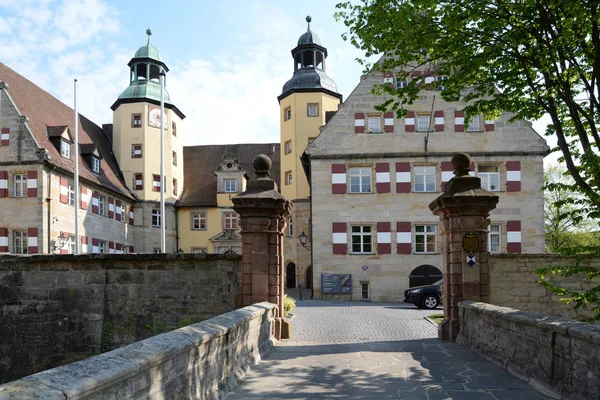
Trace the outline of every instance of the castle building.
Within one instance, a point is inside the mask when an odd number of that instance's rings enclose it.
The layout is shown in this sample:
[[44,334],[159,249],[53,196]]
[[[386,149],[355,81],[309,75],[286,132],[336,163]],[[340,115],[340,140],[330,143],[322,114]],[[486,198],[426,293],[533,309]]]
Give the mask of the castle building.
[[418,100],[408,107],[406,118],[396,118],[394,112],[382,113],[374,108],[388,99],[371,93],[375,84],[389,84],[403,87],[407,83],[395,77],[393,72],[366,75],[313,142],[307,146],[305,157],[310,185],[312,213],[312,244],[314,276],[313,298],[337,298],[379,301],[402,301],[405,289],[420,284],[430,283],[442,277],[442,245],[438,225],[439,219],[430,212],[428,204],[443,192],[445,184],[454,176],[450,160],[455,152],[466,152],[472,156],[471,174],[480,176],[483,188],[498,194],[500,199],[496,209],[491,212],[487,245],[491,253],[544,253],[543,186],[543,158],[549,151],[547,144],[531,127],[531,123],[523,120],[509,121],[513,115],[504,113],[497,120],[486,120],[483,115],[477,115],[466,124],[463,111],[465,104],[444,102],[439,94],[445,78],[422,66],[411,73],[412,79],[425,78]]
[[294,288],[300,286],[311,289],[313,276],[310,246],[303,247],[298,239],[299,234],[310,235],[310,190],[301,160],[301,156],[308,144],[317,138],[321,126],[325,125],[327,116],[338,109],[342,96],[337,90],[336,84],[325,72],[327,49],[321,45],[320,39],[310,28],[311,17],[307,17],[308,29],[299,38],[296,46],[291,52],[294,65],[293,76],[284,85],[281,93],[278,97],[280,108],[280,127],[281,193],[293,203],[292,214],[288,221],[287,239],[284,244],[286,288]]

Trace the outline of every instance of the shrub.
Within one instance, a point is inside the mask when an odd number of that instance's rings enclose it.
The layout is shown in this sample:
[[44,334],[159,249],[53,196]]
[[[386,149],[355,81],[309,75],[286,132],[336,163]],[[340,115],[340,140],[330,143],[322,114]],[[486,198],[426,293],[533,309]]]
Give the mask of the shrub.
[[291,316],[291,312],[296,306],[296,302],[294,298],[290,297],[286,294],[285,296],[284,294],[284,315],[285,317],[289,317]]

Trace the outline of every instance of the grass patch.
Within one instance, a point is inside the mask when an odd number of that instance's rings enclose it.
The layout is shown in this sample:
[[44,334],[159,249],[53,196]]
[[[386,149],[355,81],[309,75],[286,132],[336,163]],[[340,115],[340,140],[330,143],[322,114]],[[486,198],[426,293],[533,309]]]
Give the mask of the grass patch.
[[440,324],[443,320],[444,318],[444,314],[432,314],[427,317],[436,323],[436,324]]

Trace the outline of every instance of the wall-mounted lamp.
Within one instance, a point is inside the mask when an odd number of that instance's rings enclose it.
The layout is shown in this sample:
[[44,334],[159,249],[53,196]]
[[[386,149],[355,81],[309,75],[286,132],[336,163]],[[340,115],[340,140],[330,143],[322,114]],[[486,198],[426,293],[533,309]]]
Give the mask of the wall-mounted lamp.
[[303,230],[302,233],[298,236],[301,246],[310,251],[311,250],[310,246],[307,246],[308,240],[308,235],[305,234]]
[[65,246],[68,240],[68,237],[62,233],[57,237],[58,241],[58,246],[56,240],[51,240],[50,246],[52,247],[54,252],[55,251],[61,249]]

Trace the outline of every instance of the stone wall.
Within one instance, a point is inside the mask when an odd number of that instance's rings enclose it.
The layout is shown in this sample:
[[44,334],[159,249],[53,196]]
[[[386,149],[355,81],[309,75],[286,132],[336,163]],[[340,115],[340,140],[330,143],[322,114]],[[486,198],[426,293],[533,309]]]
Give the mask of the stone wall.
[[0,399],[23,399],[27,398],[62,399],[220,399],[237,384],[239,380],[273,344],[275,305],[267,303],[260,303],[230,312],[215,318],[168,333],[162,334],[95,357],[36,374],[0,387]]
[[[560,266],[575,265],[575,258],[562,257],[558,255],[542,254],[521,254],[517,255],[502,254],[489,256],[490,303],[496,305],[515,308],[522,310],[560,316],[575,319],[580,319],[592,316],[594,314],[587,310],[574,310],[572,306],[559,301],[559,296],[552,294],[545,288],[537,283],[539,277],[536,273],[537,269],[551,265]],[[593,286],[600,285],[600,279],[593,282],[585,281],[580,275],[565,279],[559,276],[553,276],[552,281],[563,282],[565,286],[571,289],[587,289]],[[600,268],[600,259],[594,259],[590,261],[590,265]]]
[[468,301],[459,302],[461,327],[457,342],[466,346],[555,398],[579,400],[586,399],[595,400],[600,398],[600,327],[557,317],[521,311],[515,309]]
[[189,254],[95,255],[0,256],[0,382],[5,382],[131,343],[174,328],[205,320],[235,309],[240,291],[241,274],[241,261],[239,256]]

